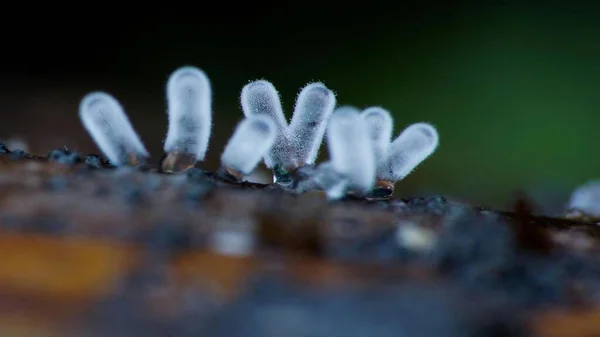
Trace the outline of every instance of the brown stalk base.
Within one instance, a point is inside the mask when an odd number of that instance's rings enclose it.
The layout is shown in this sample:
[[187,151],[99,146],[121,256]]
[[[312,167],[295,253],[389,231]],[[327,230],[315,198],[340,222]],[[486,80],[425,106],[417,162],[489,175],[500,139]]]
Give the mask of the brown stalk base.
[[166,153],[163,158],[160,165],[162,172],[167,173],[180,173],[194,167],[196,161],[195,157],[191,156],[187,154],[176,152]]

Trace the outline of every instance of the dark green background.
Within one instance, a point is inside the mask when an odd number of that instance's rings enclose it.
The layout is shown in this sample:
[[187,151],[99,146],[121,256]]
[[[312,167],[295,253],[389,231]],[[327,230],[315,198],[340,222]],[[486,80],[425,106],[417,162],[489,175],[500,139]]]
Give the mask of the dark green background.
[[247,7],[233,14],[227,7],[237,7],[232,3],[214,11],[207,10],[185,17],[166,14],[128,16],[101,21],[86,19],[40,23],[38,30],[19,36],[5,32],[2,93],[0,99],[4,120],[0,128],[0,136],[25,138],[34,152],[44,153],[52,148],[64,145],[86,152],[97,151],[79,123],[76,110],[80,99],[88,90],[106,90],[120,99],[151,152],[158,160],[166,128],[164,85],[169,73],[180,65],[195,65],[208,72],[214,87],[214,131],[206,167],[216,168],[222,147],[242,114],[239,108],[239,90],[251,79],[266,78],[279,89],[289,118],[298,89],[309,81],[320,80],[337,93],[338,103],[365,107],[378,104],[392,111],[395,117],[395,134],[411,122],[428,121],[439,127],[440,149],[397,186],[399,197],[440,193],[485,205],[507,208],[520,189],[542,204],[560,206],[574,186],[600,175],[598,128],[600,124],[600,13],[597,6],[566,4],[429,4],[368,9],[327,6],[316,3],[297,4],[283,9]]

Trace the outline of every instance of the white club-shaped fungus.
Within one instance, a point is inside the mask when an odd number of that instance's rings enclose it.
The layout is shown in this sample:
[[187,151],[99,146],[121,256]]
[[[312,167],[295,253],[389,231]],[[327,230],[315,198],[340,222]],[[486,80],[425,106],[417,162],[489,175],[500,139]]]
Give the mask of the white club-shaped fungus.
[[266,115],[273,119],[277,128],[277,134],[275,144],[265,158],[265,164],[270,168],[281,168],[287,171],[292,170],[300,166],[313,164],[318,154],[318,150],[322,142],[328,120],[335,106],[335,94],[321,83],[310,83],[302,89],[298,96],[293,116],[289,127],[284,115],[278,92],[270,82],[263,80],[248,83],[243,89],[241,95],[242,110],[246,116],[261,115]]
[[231,169],[244,175],[250,174],[274,144],[277,132],[277,128],[275,122],[267,116],[256,115],[245,118],[237,127],[232,136],[229,140],[222,154],[221,159],[222,167]]
[[437,148],[439,141],[439,137],[436,128],[429,124],[425,123],[416,123],[407,127],[390,145],[388,152],[388,159],[379,165],[377,177],[383,180],[395,182],[401,180],[412,171],[424,160],[432,154]]
[[112,96],[103,92],[93,92],[86,95],[82,100],[79,107],[79,115],[84,126],[99,148],[113,165],[120,166],[129,164],[133,165],[146,159],[149,155],[138,135],[133,128],[121,104]]
[[319,148],[322,142],[328,121],[335,107],[336,100],[334,93],[321,83],[311,83],[304,87],[299,94],[297,98],[294,113],[289,128],[289,134],[295,153],[295,158],[300,165],[313,165],[317,157]]
[[290,167],[294,165],[295,161],[290,146],[288,136],[288,126],[282,108],[279,95],[276,89],[270,82],[263,80],[258,80],[248,84],[242,89],[241,96],[241,101],[242,109],[246,117],[259,116],[268,116],[275,123],[276,129],[276,137],[274,146],[268,152],[264,157],[265,165],[269,168],[273,168],[277,164],[283,167]]
[[369,130],[369,134],[372,142],[375,159],[377,165],[380,165],[387,157],[393,129],[393,119],[388,111],[380,107],[371,107],[366,109],[361,113],[361,117],[367,125]]
[[168,107],[168,115],[169,123],[167,135],[164,144],[164,152],[169,153],[178,153],[192,157],[199,161],[204,160],[209,145],[212,123],[212,93],[209,79],[203,71],[195,67],[185,66],[176,70],[170,75],[167,85],[166,92]]
[[327,131],[327,140],[332,168],[347,178],[351,190],[361,193],[366,193],[370,191],[373,186],[375,178],[376,165],[368,127],[361,118],[358,110],[352,107],[343,106],[336,109],[331,117]]

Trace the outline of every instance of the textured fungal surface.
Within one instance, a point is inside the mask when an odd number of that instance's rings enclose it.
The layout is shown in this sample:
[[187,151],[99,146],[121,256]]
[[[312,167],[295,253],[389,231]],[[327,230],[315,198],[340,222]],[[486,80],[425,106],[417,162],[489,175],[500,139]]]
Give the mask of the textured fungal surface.
[[193,157],[197,160],[203,160],[208,147],[212,125],[212,95],[210,83],[208,77],[198,68],[188,66],[177,69],[170,75],[167,85],[167,97],[168,105],[169,127],[164,146],[165,153],[174,152],[184,153]]
[[87,95],[82,99],[79,111],[79,115],[84,126],[90,134],[100,149],[110,161],[116,165],[133,164],[145,159],[149,155],[130,122],[121,104],[112,96],[103,92],[94,92]]
[[438,145],[439,141],[439,136],[437,131],[432,125],[425,123],[416,123],[409,126],[389,145],[388,156],[388,160],[381,165],[378,174],[379,178],[395,182],[402,179],[412,171],[424,160],[434,152]]
[[373,107],[365,109],[360,115],[369,129],[369,134],[371,139],[375,161],[378,165],[387,158],[389,145],[390,145],[391,137],[393,129],[393,119],[388,111],[379,107]]
[[270,82],[264,80],[260,80],[249,83],[242,89],[241,96],[241,104],[243,112],[245,116],[262,115],[272,118],[277,128],[276,144],[264,158],[266,164],[268,168],[273,168],[278,163],[284,166],[292,166],[294,162],[288,131],[288,124],[283,112],[279,94],[275,88]]
[[273,146],[277,132],[276,125],[270,118],[258,115],[259,116],[252,116],[244,120],[239,124],[224,150],[221,157],[222,166],[232,169],[245,175],[250,174],[256,167],[261,159]]
[[328,131],[327,141],[333,169],[344,176],[348,181],[349,187],[356,190],[361,193],[366,193],[372,188],[375,177],[376,163],[369,135],[370,130],[360,117],[359,113],[355,109],[348,107],[341,107],[336,110],[331,119]]
[[302,165],[309,165],[314,164],[324,135],[328,120],[335,106],[336,101],[334,93],[321,83],[311,83],[303,88],[299,94],[296,103],[292,120],[290,121],[289,131],[296,154],[297,161]]
[[277,128],[277,137],[274,145],[265,157],[265,164],[274,171],[275,182],[285,185],[293,184],[289,173],[300,167],[314,164],[327,127],[327,123],[336,103],[336,99],[334,93],[321,83],[311,83],[305,86],[299,93],[289,127],[283,112],[278,92],[270,82],[263,80],[258,80],[247,84],[241,91],[241,102],[243,113],[247,116],[263,115],[273,119]]

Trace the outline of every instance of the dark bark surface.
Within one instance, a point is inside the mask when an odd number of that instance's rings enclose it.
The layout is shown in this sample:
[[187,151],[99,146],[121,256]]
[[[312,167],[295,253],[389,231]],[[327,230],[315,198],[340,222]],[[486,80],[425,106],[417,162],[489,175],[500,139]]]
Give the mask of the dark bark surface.
[[517,201],[514,212],[499,212],[447,201],[444,197],[434,196],[404,200],[371,201],[352,199],[329,203],[320,191],[297,194],[274,185],[231,182],[197,167],[180,174],[163,174],[151,168],[113,168],[99,156],[81,156],[66,149],[53,151],[45,158],[1,149],[0,157],[0,250],[3,246],[6,272],[0,273],[0,284],[4,284],[2,312],[22,312],[26,318],[53,311],[39,328],[54,332],[67,327],[80,336],[241,336],[502,336],[553,335],[542,315],[546,312],[565,312],[567,321],[576,310],[591,312],[600,304],[600,230],[596,224],[532,215],[525,201]]

